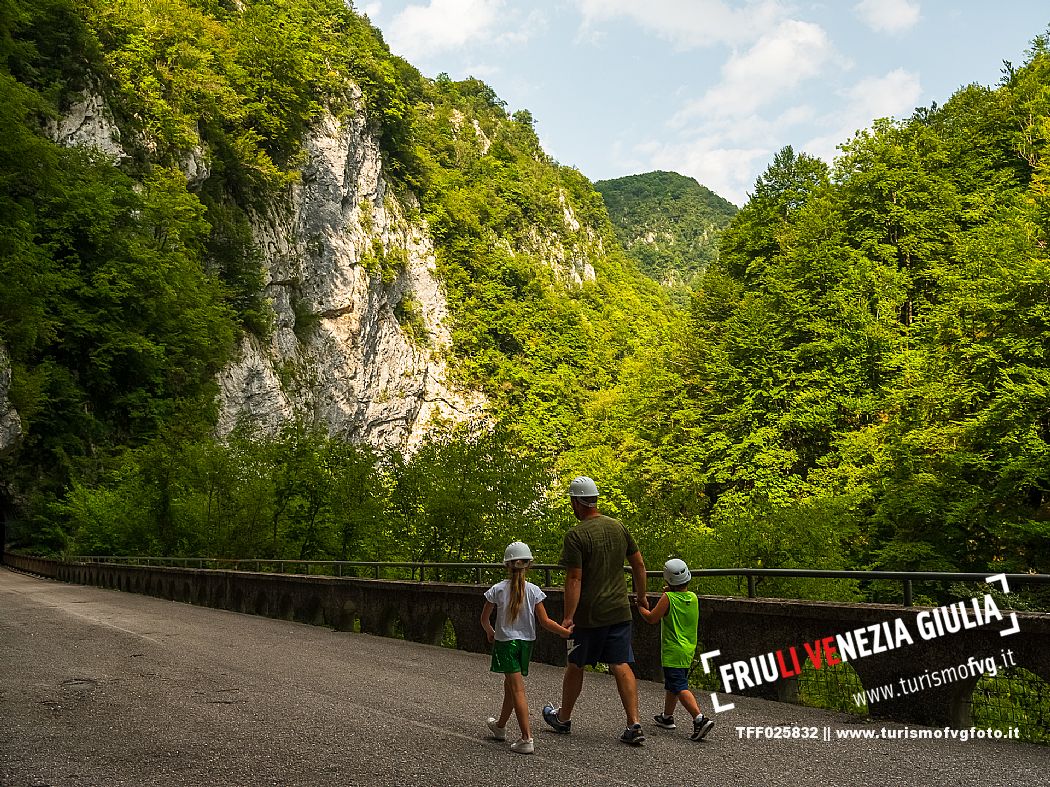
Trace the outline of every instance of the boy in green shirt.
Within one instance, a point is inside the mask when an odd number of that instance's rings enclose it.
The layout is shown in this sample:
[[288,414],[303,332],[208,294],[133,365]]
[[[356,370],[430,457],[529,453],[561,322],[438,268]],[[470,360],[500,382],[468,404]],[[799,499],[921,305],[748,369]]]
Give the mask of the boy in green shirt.
[[692,741],[702,740],[714,726],[714,721],[703,715],[693,694],[689,689],[688,677],[697,646],[699,604],[696,594],[687,589],[692,576],[685,562],[677,558],[665,562],[664,575],[668,587],[652,610],[639,606],[639,613],[650,625],[661,621],[661,658],[665,684],[665,704],[663,713],[653,716],[657,726],[666,729],[676,729],[672,713],[679,701],[693,718]]

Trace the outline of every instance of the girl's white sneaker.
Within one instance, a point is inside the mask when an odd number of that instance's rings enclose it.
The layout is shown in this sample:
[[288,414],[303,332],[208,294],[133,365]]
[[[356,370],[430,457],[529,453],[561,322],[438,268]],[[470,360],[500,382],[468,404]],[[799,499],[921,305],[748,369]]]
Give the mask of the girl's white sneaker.
[[501,741],[506,740],[506,731],[505,727],[498,727],[498,719],[494,717],[489,717],[486,723],[492,734],[495,739]]
[[532,738],[527,739],[520,739],[511,744],[510,748],[513,752],[521,754],[530,754],[534,753],[534,742]]

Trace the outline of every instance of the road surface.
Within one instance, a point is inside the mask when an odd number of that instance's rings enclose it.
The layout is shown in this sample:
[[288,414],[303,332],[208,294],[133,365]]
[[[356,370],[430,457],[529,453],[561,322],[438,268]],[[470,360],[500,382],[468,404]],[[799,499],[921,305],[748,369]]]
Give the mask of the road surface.
[[[624,722],[611,678],[590,674],[567,737],[548,732],[538,713],[545,700],[558,698],[561,670],[536,663],[526,681],[536,739],[536,755],[517,755],[488,737],[485,718],[499,710],[502,678],[488,672],[488,656],[200,607],[138,595],[35,578],[0,568],[0,785],[164,785],[452,785],[797,785],[1050,785],[1050,748],[1003,741],[837,740],[842,730],[905,728],[792,705],[719,695],[737,707],[716,717],[717,724],[706,742],[690,742],[683,723],[675,733],[645,725],[649,740],[643,748],[630,748],[616,740]],[[736,728],[776,725],[818,730],[818,740],[747,740]],[[643,721],[662,708],[662,686],[640,681]]]

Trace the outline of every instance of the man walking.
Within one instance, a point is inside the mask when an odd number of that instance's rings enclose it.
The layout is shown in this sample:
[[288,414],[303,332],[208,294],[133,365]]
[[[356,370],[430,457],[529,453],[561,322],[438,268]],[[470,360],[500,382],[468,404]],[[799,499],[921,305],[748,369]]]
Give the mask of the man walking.
[[585,667],[605,662],[614,677],[627,720],[627,727],[620,739],[627,744],[640,745],[646,740],[640,724],[636,681],[631,665],[634,661],[632,642],[632,615],[624,571],[624,559],[630,564],[638,606],[648,609],[646,594],[646,571],[642,555],[623,523],[597,512],[598,490],[592,478],[580,476],[569,484],[570,504],[579,523],[565,534],[560,562],[566,569],[563,626],[575,625],[572,637],[567,640],[568,660],[563,678],[561,706],[556,709],[550,702],[543,708],[543,719],[557,732],[569,734],[573,709],[582,689]]

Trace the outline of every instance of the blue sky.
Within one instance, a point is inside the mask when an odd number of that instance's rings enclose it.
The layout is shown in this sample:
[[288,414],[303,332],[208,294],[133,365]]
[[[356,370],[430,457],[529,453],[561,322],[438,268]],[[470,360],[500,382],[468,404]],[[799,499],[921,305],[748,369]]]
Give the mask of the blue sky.
[[472,75],[488,82],[512,110],[531,110],[543,147],[562,164],[575,166],[593,181],[664,168],[689,175],[740,206],[757,178],[784,144],[831,161],[838,145],[879,117],[907,118],[915,107],[944,102],[963,84],[995,85],[1005,59],[1020,65],[1030,41],[1050,25],[1050,4],[1025,0],[936,2],[929,0],[844,0],[840,2],[790,2],[783,0],[355,0],[354,7],[381,29],[392,50],[432,77],[443,71],[457,79]]

